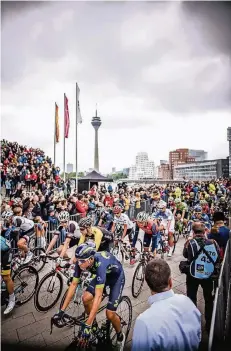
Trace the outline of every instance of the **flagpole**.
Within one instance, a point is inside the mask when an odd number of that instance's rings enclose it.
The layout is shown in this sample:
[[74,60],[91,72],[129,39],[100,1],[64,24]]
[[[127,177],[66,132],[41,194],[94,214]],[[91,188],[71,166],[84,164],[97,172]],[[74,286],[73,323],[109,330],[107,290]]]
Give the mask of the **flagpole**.
[[76,179],[75,186],[77,194],[78,192],[78,148],[77,146],[78,142],[77,144],[78,136],[78,86],[76,82]]
[[53,162],[55,166],[56,164],[56,102],[55,105],[55,111],[54,126],[54,162]]
[[64,94],[64,140],[63,155],[63,168],[64,176],[63,178],[65,182],[65,92]]

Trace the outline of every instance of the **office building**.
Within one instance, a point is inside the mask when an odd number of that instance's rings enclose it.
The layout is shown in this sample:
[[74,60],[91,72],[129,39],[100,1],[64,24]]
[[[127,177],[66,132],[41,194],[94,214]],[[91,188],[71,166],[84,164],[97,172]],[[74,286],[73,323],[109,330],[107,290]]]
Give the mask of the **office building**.
[[168,161],[166,160],[160,160],[160,165],[168,164]]
[[216,179],[222,177],[228,177],[229,167],[229,158],[224,159],[210,160],[202,161],[198,161],[191,163],[185,164],[181,164],[174,166],[174,180],[203,180]]
[[195,161],[203,161],[207,160],[208,153],[203,150],[199,150],[189,149],[189,154],[188,152],[189,157],[191,157],[195,159]]
[[67,168],[67,173],[72,173],[73,171],[73,164],[69,163],[68,162],[67,166],[66,170]]
[[169,164],[166,162],[167,163],[163,163],[158,166],[158,179],[163,179],[164,181],[164,179],[168,180],[171,179],[171,175],[170,168]]
[[229,143],[229,177],[231,177],[231,127],[228,127],[227,130],[227,139]]
[[149,160],[148,155],[146,152],[139,152],[136,157],[136,164],[131,166],[129,170],[129,179],[136,180],[142,179],[155,178],[156,174],[156,170],[154,161]]

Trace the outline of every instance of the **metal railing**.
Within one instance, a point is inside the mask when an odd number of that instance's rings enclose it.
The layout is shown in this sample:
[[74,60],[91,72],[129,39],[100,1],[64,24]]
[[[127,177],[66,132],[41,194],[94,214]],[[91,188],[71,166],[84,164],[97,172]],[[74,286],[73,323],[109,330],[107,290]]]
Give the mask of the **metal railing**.
[[229,345],[231,341],[231,237],[227,244],[218,282],[218,286],[215,293],[213,312],[210,331],[209,338],[209,343],[208,350],[211,351],[224,350],[228,349]]

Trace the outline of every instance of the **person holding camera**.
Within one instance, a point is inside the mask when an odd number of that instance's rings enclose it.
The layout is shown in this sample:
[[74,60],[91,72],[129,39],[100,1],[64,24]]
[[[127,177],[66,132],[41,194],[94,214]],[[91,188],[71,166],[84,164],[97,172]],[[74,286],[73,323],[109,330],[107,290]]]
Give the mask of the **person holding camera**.
[[199,284],[202,288],[205,302],[205,311],[206,329],[209,333],[213,309],[213,285],[215,277],[218,276],[218,272],[220,259],[220,250],[216,241],[212,239],[208,239],[206,235],[206,228],[204,223],[198,221],[194,223],[192,227],[193,237],[186,242],[183,251],[183,255],[187,260],[180,263],[179,267],[181,272],[186,274],[186,285],[187,295],[197,306],[197,295]]

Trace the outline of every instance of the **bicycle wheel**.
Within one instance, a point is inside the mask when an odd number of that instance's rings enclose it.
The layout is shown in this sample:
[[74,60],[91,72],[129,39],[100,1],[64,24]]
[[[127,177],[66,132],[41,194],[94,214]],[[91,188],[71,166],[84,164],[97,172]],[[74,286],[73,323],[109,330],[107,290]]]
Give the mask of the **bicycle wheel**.
[[178,242],[180,236],[179,227],[178,230],[175,231],[176,242]]
[[54,306],[55,306],[61,295],[63,287],[63,280],[61,274],[58,272],[52,271],[43,277],[40,282],[36,291],[34,298],[34,302],[35,306],[38,311],[46,312]]
[[36,248],[32,250],[32,252],[34,255],[33,260],[32,258],[32,263],[31,263],[35,269],[36,269],[38,273],[39,272],[44,268],[45,262],[44,258],[41,257],[41,253],[45,253],[45,250],[42,248]]
[[34,233],[30,238],[29,241],[29,248],[31,251],[35,249],[36,245],[36,237]]
[[[127,338],[131,327],[132,319],[132,304],[130,298],[127,296],[122,296],[118,305],[116,312],[120,319],[122,331],[123,332],[125,336],[125,341]],[[111,328],[110,337],[112,344],[113,347],[115,347],[117,343],[117,335],[114,328],[112,326]]]
[[133,276],[132,285],[132,296],[135,298],[137,298],[139,295],[142,289],[144,283],[145,275],[145,266],[143,262],[140,262],[136,268],[136,269]]
[[138,239],[136,243],[136,246],[135,246],[139,252],[140,253],[144,252],[143,251],[143,244],[141,240],[142,239]]
[[[78,318],[80,322],[85,320],[85,311],[84,306],[82,300],[82,288],[78,286],[74,295],[68,306],[65,311],[69,316],[73,317]],[[68,287],[64,294],[60,304],[60,309],[61,309],[63,305],[66,298],[68,291]]]
[[111,253],[122,263],[123,266],[124,263],[124,253],[121,249],[120,245],[115,245],[117,246],[114,246]]
[[21,305],[24,304],[30,300],[33,296],[34,295],[39,282],[39,277],[37,272],[35,268],[31,266],[27,266],[27,267],[20,268],[13,274],[12,279],[14,283],[14,292],[16,297],[17,303],[17,304]]

